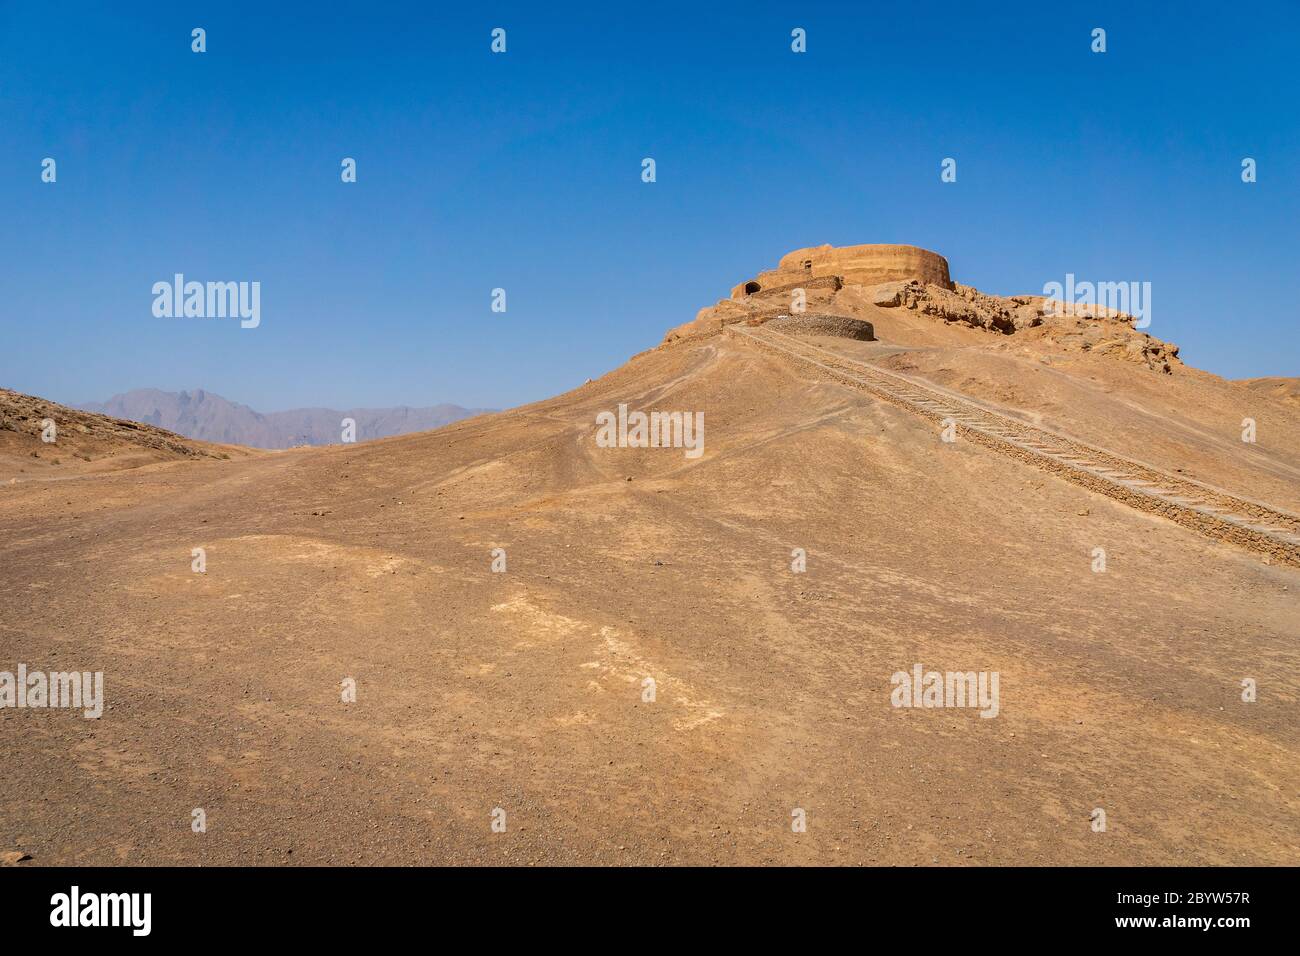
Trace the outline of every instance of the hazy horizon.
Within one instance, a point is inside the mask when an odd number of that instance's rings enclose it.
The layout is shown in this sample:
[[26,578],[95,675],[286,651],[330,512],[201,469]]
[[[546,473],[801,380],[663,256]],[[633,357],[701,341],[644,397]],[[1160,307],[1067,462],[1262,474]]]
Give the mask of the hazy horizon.
[[73,402],[61,402],[72,407],[85,409],[91,406],[105,405],[114,400],[136,393],[153,391],[171,395],[202,393],[238,405],[246,407],[259,414],[272,414],[288,412],[325,410],[332,411],[379,411],[405,408],[414,410],[444,407],[455,407],[478,412],[500,411],[500,408],[468,406],[452,401],[437,401],[422,405],[401,404],[386,406],[373,406],[355,405],[337,406],[316,404],[283,408],[266,408],[256,407],[240,399],[200,386],[171,389],[160,389],[148,386],[116,392],[102,398],[88,398]]

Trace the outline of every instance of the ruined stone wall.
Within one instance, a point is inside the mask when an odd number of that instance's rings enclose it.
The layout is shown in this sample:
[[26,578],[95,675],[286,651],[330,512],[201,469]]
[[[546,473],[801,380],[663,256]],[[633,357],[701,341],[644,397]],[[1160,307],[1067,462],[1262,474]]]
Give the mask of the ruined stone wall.
[[793,315],[782,315],[767,321],[766,326],[778,331],[848,338],[864,341],[874,341],[874,327],[867,321],[840,315],[817,312],[806,312]]

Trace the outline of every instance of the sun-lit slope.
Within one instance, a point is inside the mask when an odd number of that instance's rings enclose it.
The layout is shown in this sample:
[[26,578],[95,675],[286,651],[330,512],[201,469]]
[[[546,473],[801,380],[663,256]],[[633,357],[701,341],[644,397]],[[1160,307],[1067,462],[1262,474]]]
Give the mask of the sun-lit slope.
[[[1157,375],[1142,366],[1084,354],[1067,354],[988,337],[974,345],[897,348],[891,342],[859,343],[844,339],[820,338],[817,343],[852,358],[878,362],[882,367],[919,377],[989,403],[1026,420],[1159,467],[1300,514],[1300,410],[1269,395],[1185,365],[1170,375]],[[1247,422],[1254,422],[1254,441],[1242,441]]]
[[[49,491],[21,485],[0,498],[1,638],[7,659],[105,670],[110,706],[98,724],[53,712],[0,710],[0,753],[26,777],[0,801],[0,818],[39,862],[360,862],[1295,863],[1298,855],[1296,574],[963,442],[947,445],[923,419],[802,371],[726,333],[656,348],[596,381],[546,403],[371,444],[62,482],[60,509],[42,508]],[[918,663],[939,670],[999,671],[1001,711],[892,709],[890,675]],[[618,407],[705,413],[705,454],[693,462],[679,449],[597,448],[595,415]],[[209,832],[190,833],[191,808],[207,809]],[[191,573],[191,548],[206,548],[207,574]],[[1260,700],[1241,703],[1242,678],[1258,680]],[[1088,815],[1105,807],[1109,831],[1092,833]],[[340,681],[357,680],[357,703],[340,702]],[[110,511],[82,511],[93,495],[117,502]],[[807,811],[808,832],[791,832],[793,809]],[[507,811],[507,833],[490,830],[495,807]],[[793,549],[806,550],[807,572],[791,572]],[[505,549],[506,572],[491,571],[494,548]],[[1106,549],[1106,572],[1092,572],[1096,547]]]
[[[1041,297],[991,297],[965,286],[961,297],[934,287],[893,283],[877,286],[810,287],[805,291],[808,311],[849,317],[871,324],[875,342],[822,337],[821,344],[854,359],[881,363],[886,368],[917,376],[991,403],[1036,425],[1067,432],[1083,441],[1293,512],[1300,512],[1300,408],[1294,400],[1294,379],[1227,380],[1178,361],[1176,347],[1133,327],[1126,317],[1064,316],[1045,315]],[[791,291],[776,290],[725,301],[702,310],[695,321],[670,332],[667,338],[732,322],[760,323],[791,311]]]
[[154,426],[76,409],[0,387],[0,481],[21,481],[100,473],[165,462],[238,457],[258,453],[241,447],[192,440]]
[[1266,377],[1260,378],[1238,380],[1235,384],[1252,391],[1264,394],[1276,401],[1292,407],[1300,406],[1300,378],[1292,377]]

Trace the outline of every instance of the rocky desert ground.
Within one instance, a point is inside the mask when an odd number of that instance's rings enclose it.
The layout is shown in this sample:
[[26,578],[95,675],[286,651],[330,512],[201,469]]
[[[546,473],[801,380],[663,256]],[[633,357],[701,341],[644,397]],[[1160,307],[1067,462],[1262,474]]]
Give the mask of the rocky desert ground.
[[[208,445],[4,391],[0,401],[0,669],[103,671],[105,707],[98,720],[51,708],[0,708],[0,851],[24,864],[1292,864],[1300,863],[1300,613],[1290,520],[1300,511],[1300,415],[1294,378],[1231,382],[1192,367],[1121,314],[1046,315],[1042,297],[993,297],[933,275],[857,273],[818,258],[795,313],[788,285],[759,280],[606,375],[547,401],[417,434],[359,444],[265,452]],[[952,442],[927,414],[856,386],[852,369],[900,375],[1028,427],[1048,430],[1206,491],[1206,511],[1144,510],[1126,496],[957,431]],[[704,413],[704,452],[599,445],[597,417],[619,408]],[[999,674],[997,716],[970,707],[894,707],[891,676],[914,669]],[[1218,533],[1217,500],[1257,511],[1247,544]],[[40,441],[43,418],[59,423],[57,444]],[[1244,418],[1257,423],[1256,441],[1242,441]]]

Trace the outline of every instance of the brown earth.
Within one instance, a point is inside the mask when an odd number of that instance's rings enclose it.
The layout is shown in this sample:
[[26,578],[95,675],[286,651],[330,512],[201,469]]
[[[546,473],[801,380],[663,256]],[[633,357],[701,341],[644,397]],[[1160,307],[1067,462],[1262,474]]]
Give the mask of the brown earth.
[[[962,441],[942,443],[931,422],[822,377],[723,330],[694,329],[597,380],[549,401],[423,433],[362,444],[223,459],[193,456],[104,474],[8,471],[0,492],[0,669],[103,670],[108,705],[98,721],[60,710],[0,709],[0,849],[31,855],[28,863],[262,863],[1295,864],[1300,861],[1300,652],[1295,644],[1300,573]],[[871,291],[851,284],[827,293],[853,305],[879,341],[815,336],[806,340],[962,391],[1011,414],[1290,511],[1300,510],[1300,413],[1293,402],[1174,363],[1170,373],[1035,334],[1000,334],[905,307],[874,306]],[[597,447],[595,415],[618,407],[705,412],[705,452]],[[919,663],[927,669],[1000,673],[1000,710],[893,708],[890,677]],[[1239,440],[1244,416],[1259,422],[1255,445]],[[190,571],[194,547],[207,549],[207,573]],[[794,548],[807,550],[807,572],[790,570]],[[207,833],[191,832],[193,809],[206,811]],[[1257,681],[1258,701],[1242,702],[1243,679]],[[344,679],[356,679],[356,703],[340,700]],[[806,810],[807,833],[791,832],[794,810]],[[492,832],[493,809],[506,810],[506,832]],[[1106,549],[1106,572],[1091,570],[1095,547]],[[494,548],[506,551],[505,573],[491,571]],[[1106,810],[1106,832],[1092,830],[1094,808]]]
[[13,482],[40,477],[65,477],[134,468],[149,464],[187,460],[244,458],[260,453],[244,447],[196,441],[149,424],[87,412],[0,387],[0,482]]
[[1288,377],[1266,377],[1240,380],[1239,384],[1255,391],[1261,392],[1270,396],[1277,400],[1293,404],[1300,405],[1300,378]]

